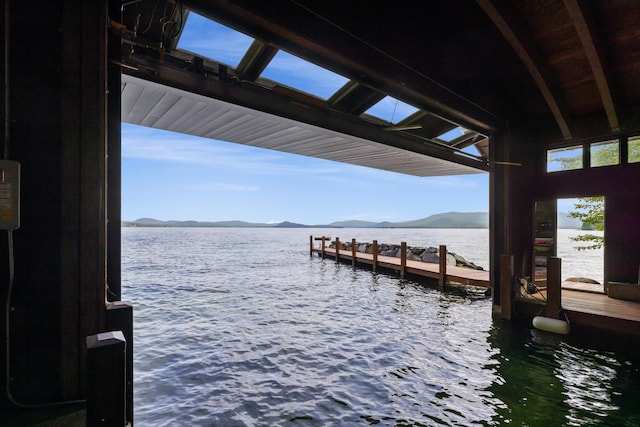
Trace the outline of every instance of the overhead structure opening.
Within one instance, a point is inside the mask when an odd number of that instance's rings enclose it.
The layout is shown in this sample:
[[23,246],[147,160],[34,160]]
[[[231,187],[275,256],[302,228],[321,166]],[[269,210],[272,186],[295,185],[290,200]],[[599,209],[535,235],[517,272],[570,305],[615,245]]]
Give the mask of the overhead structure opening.
[[[331,70],[322,64],[322,60],[312,55],[305,58],[291,50],[186,9],[180,11],[181,1],[166,9],[168,16],[164,16],[144,1],[124,8],[125,22],[144,23],[144,30],[123,39],[131,48],[129,55],[123,58],[123,122],[204,137],[419,176],[441,176],[488,172],[488,134],[432,111],[421,103],[390,92],[367,76],[358,76],[346,69]],[[172,22],[171,31],[167,32],[167,22]],[[163,40],[156,53],[157,39]],[[135,13],[129,13],[128,8],[135,8]]]

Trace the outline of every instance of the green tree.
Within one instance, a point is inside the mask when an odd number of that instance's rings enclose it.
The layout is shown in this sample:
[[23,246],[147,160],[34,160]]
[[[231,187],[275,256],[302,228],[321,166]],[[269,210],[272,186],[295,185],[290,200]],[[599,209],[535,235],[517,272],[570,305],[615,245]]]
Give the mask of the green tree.
[[[573,205],[576,210],[569,212],[569,216],[581,220],[584,229],[604,231],[604,197],[600,196],[594,197],[581,198]],[[573,241],[578,242],[584,242],[589,244],[574,247],[578,250],[584,250],[599,249],[603,247],[604,243],[604,239],[602,235],[589,233],[585,234],[581,234],[575,237],[569,238]]]
[[[582,221],[584,229],[604,231],[604,216],[605,210],[604,201],[604,197],[600,196],[579,198],[573,207],[577,210],[569,212],[569,216],[576,218]],[[590,154],[591,166],[599,166],[616,165],[620,163],[620,144],[616,141],[609,141],[607,142],[591,144]],[[588,242],[588,245],[575,247],[578,250],[601,249],[604,244],[603,236],[592,234],[584,234],[572,238],[573,241],[580,242]],[[579,169],[583,167],[583,155],[568,157],[559,157],[548,161],[560,163],[560,170]],[[636,162],[640,161],[640,137],[629,138],[628,145],[628,162]],[[568,150],[568,152],[576,152],[573,150]]]

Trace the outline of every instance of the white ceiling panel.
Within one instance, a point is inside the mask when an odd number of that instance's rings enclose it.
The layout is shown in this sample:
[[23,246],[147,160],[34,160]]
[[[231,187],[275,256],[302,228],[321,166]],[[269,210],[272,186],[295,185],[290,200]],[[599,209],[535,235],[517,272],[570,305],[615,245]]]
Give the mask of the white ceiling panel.
[[243,107],[123,74],[122,79],[122,122],[212,139],[247,145],[340,162],[418,176],[456,175],[482,172],[467,166],[394,147]]

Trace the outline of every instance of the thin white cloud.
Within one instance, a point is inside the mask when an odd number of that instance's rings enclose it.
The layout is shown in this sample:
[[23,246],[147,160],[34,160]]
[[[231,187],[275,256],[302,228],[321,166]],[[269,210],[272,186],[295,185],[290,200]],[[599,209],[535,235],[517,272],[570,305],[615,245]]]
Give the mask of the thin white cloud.
[[176,136],[158,137],[161,131],[151,130],[146,134],[139,132],[123,132],[122,154],[123,158],[139,159],[198,165],[209,165],[224,168],[232,168],[238,172],[242,171],[250,174],[271,175],[297,175],[314,176],[338,177],[343,170],[339,164],[331,165],[318,165],[310,166],[288,163],[287,158],[295,155],[279,153],[275,151],[229,143],[193,137]]
[[192,190],[199,191],[229,192],[255,192],[260,190],[260,188],[256,186],[249,186],[231,183],[219,182],[213,182],[204,184],[192,186]]

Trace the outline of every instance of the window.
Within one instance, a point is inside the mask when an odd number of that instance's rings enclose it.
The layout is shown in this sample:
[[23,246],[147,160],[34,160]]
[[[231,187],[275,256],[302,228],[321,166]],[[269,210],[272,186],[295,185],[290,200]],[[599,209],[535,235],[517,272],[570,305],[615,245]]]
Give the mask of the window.
[[349,81],[347,78],[288,53],[284,51],[278,51],[278,52],[263,72],[261,77],[266,78],[299,90],[316,96],[326,100],[345,84]]
[[209,19],[203,17],[190,11],[177,47],[190,52],[222,63],[235,68],[253,42],[253,38],[232,29]]
[[629,138],[628,143],[628,163],[633,163],[640,162],[640,136],[637,136]]
[[592,167],[598,167],[603,166],[616,165],[620,163],[619,158],[619,143],[617,139],[612,141],[609,141],[594,143],[590,145],[590,156],[591,160],[590,163]]
[[547,150],[547,172],[552,172],[564,170],[568,170],[583,169],[583,155],[582,146],[573,146],[557,149]]
[[387,96],[367,110],[365,113],[389,122],[389,123],[396,124],[419,110],[417,108],[389,96]]
[[457,127],[453,129],[438,136],[437,135],[437,139],[444,140],[442,141],[450,142],[464,135],[469,132],[467,130],[460,127]]

